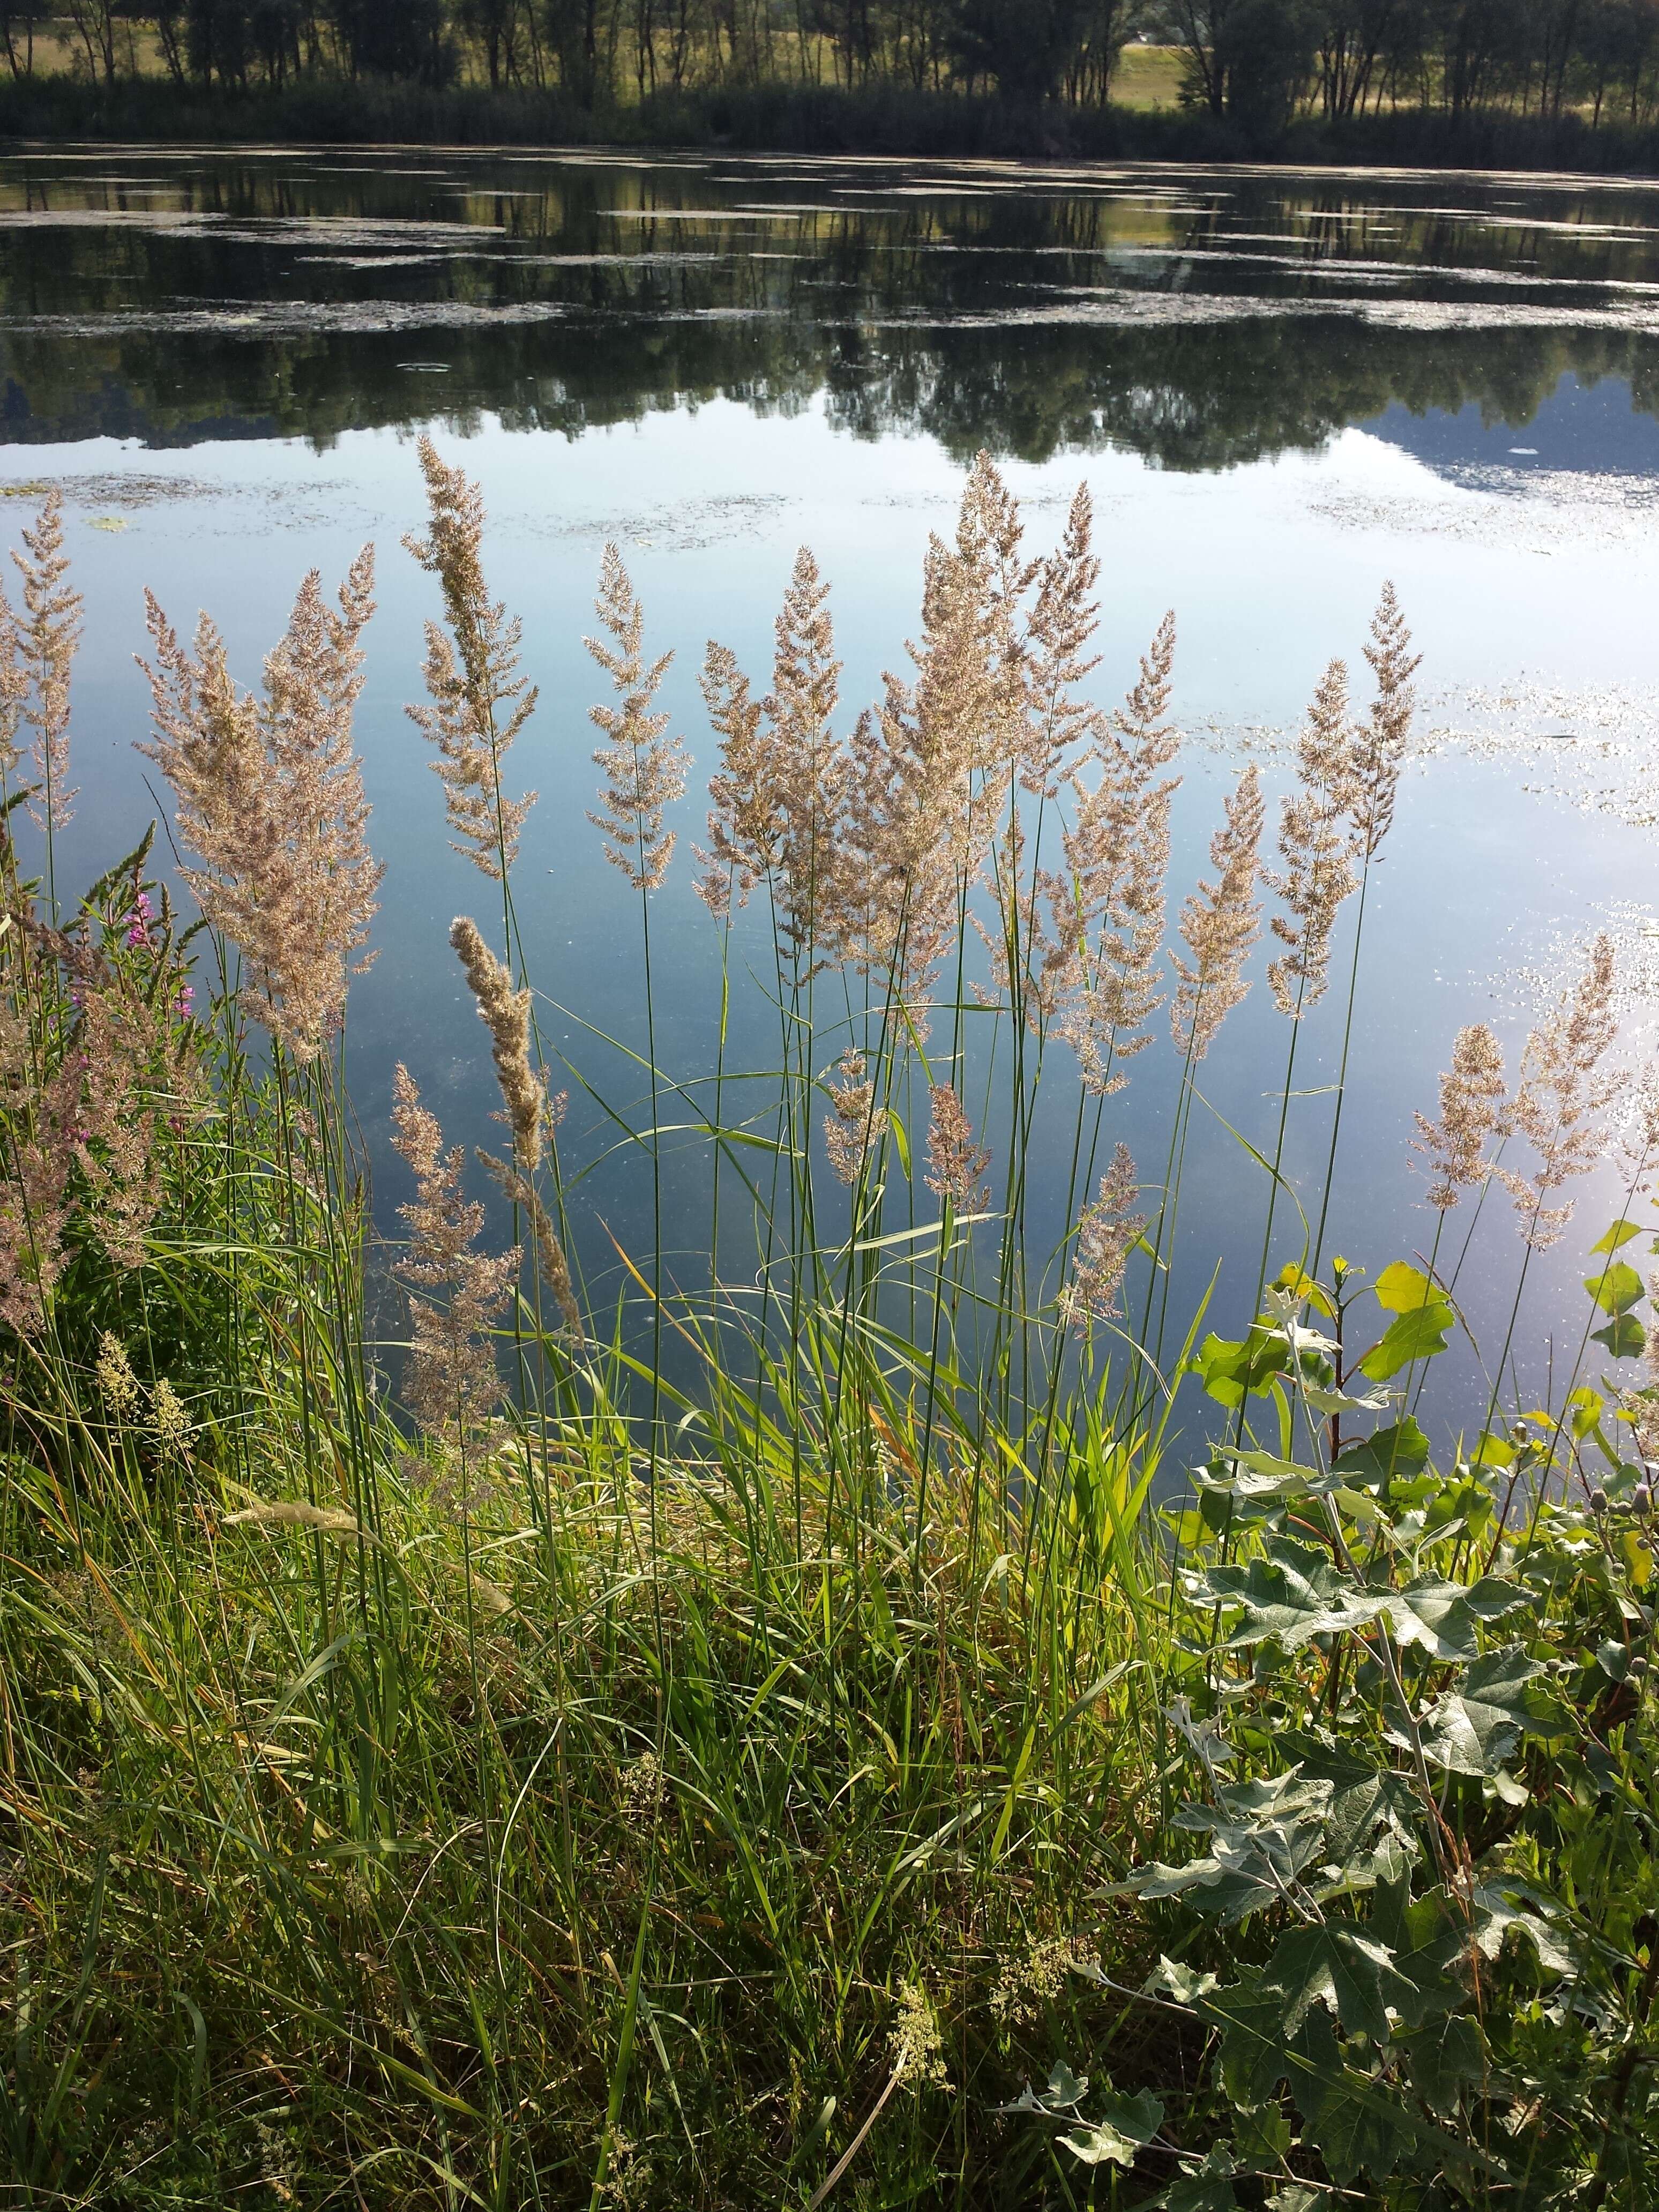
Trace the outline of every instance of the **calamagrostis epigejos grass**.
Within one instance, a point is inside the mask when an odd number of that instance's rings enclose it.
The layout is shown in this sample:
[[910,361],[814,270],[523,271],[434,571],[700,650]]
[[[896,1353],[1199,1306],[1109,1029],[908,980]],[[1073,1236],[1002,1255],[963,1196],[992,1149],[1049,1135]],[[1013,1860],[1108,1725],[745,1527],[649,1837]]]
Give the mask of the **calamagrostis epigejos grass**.
[[838,1082],[831,1081],[828,1086],[834,1111],[823,1122],[826,1149],[833,1172],[844,1185],[854,1185],[872,1150],[887,1126],[886,1110],[874,1107],[874,1087],[868,1076],[865,1054],[851,1048],[837,1062]]
[[1100,1185],[1098,1197],[1079,1218],[1072,1275],[1058,1302],[1060,1318],[1084,1334],[1092,1322],[1108,1320],[1118,1312],[1121,1290],[1128,1257],[1146,1227],[1146,1218],[1132,1211],[1138,1189],[1135,1166],[1126,1146],[1120,1142]]
[[1203,1058],[1227,1014],[1248,995],[1249,986],[1243,975],[1245,959],[1260,935],[1260,903],[1255,895],[1265,809],[1258,769],[1251,763],[1224,804],[1225,823],[1211,838],[1210,860],[1218,874],[1213,884],[1201,880],[1183,903],[1178,927],[1192,958],[1170,954],[1179,983],[1170,1010],[1176,1050],[1195,1060]]
[[974,1128],[952,1085],[935,1084],[930,1092],[930,1124],[927,1146],[928,1168],[925,1179],[927,1188],[959,1213],[978,1211],[988,1201],[988,1192],[978,1187],[979,1179],[991,1162],[990,1151],[974,1143]]
[[112,979],[82,981],[76,1041],[84,1080],[75,1151],[90,1194],[87,1218],[112,1261],[131,1270],[143,1266],[148,1256],[144,1238],[162,1200],[161,1164],[156,1155],[155,1089],[158,1074],[179,1105],[189,1079],[181,1056],[173,1077],[167,1012]]
[[1376,678],[1376,690],[1364,721],[1353,731],[1350,770],[1352,785],[1351,817],[1361,860],[1372,860],[1392,824],[1398,787],[1416,704],[1412,681],[1422,658],[1411,653],[1412,636],[1401,611],[1392,581],[1384,584],[1364,654]]
[[520,834],[537,793],[508,801],[500,786],[503,758],[534,710],[538,693],[516,672],[523,626],[489,596],[481,562],[485,514],[481,492],[459,468],[445,465],[428,436],[422,436],[417,448],[429,502],[429,535],[404,538],[405,548],[441,584],[447,627],[428,621],[423,673],[431,704],[405,710],[438,750],[433,767],[443,783],[453,848],[467,854],[486,876],[498,880],[516,859]]
[[1412,1148],[1423,1156],[1430,1179],[1426,1203],[1443,1213],[1458,1206],[1462,1191],[1482,1184],[1493,1170],[1486,1155],[1488,1145],[1506,1132],[1508,1115],[1502,1050],[1492,1031],[1483,1023],[1460,1028],[1455,1040],[1450,1069],[1440,1076],[1440,1116],[1432,1121],[1419,1111],[1414,1117],[1419,1134]]
[[183,870],[209,921],[239,947],[246,963],[246,1000],[258,1019],[301,1060],[312,1058],[343,1019],[349,975],[368,964],[349,959],[366,940],[381,873],[365,843],[368,813],[359,759],[351,750],[352,714],[362,684],[362,631],[373,612],[374,551],[368,545],[354,562],[338,596],[338,613],[328,608],[315,570],[302,582],[285,636],[264,662],[264,699],[237,691],[219,632],[205,613],[198,623],[194,659],[184,651],[152,593],[145,596],[156,665],[141,662],[150,682],[156,742],[141,749],[161,766],[175,793],[179,835],[197,860]]
[[1346,665],[1334,659],[1320,681],[1297,743],[1300,787],[1283,799],[1279,843],[1285,870],[1266,878],[1289,912],[1273,916],[1271,928],[1289,950],[1267,969],[1270,985],[1280,1011],[1297,1020],[1317,1003],[1327,988],[1333,934],[1340,905],[1356,887],[1348,817],[1354,800],[1352,737]]
[[916,670],[914,684],[886,672],[882,702],[860,718],[853,735],[838,884],[836,936],[866,973],[892,970],[899,997],[921,1035],[926,1027],[921,1010],[939,961],[956,935],[960,902],[981,865],[986,844],[1005,797],[1004,770],[1020,755],[1024,732],[1024,653],[1015,626],[1018,604],[1036,570],[1019,562],[1020,526],[1017,507],[986,453],[980,454],[966,484],[953,544],[933,538],[925,562],[921,639],[908,648]]
[[82,1066],[73,1050],[44,1080],[38,1073],[27,1008],[36,987],[32,978],[19,977],[0,1000],[0,1080],[8,1109],[7,1139],[0,1178],[0,1321],[21,1336],[34,1335],[44,1323],[46,1301],[64,1266],[64,1238],[69,1218],[68,1188],[80,1127]]
[[545,1086],[532,1066],[530,1053],[531,992],[528,988],[514,990],[510,972],[495,956],[471,919],[460,915],[451,923],[450,941],[460,961],[479,1016],[490,1031],[492,1058],[512,1133],[514,1158],[523,1175],[532,1175],[540,1161],[546,1099]]
[[1179,732],[1166,720],[1172,685],[1176,629],[1172,613],[1160,624],[1124,707],[1097,727],[1095,743],[1072,774],[1078,799],[1077,818],[1063,836],[1066,868],[1044,876],[1065,996],[1057,1027],[1076,1050],[1085,1083],[1092,1091],[1115,1091],[1122,1085],[1115,1065],[1137,1054],[1150,1039],[1144,1025],[1163,1001],[1158,983],[1164,917],[1171,803],[1179,780],[1159,775],[1179,750]]
[[0,782],[9,785],[21,760],[20,737],[30,687],[27,672],[22,664],[21,640],[15,614],[3,589],[0,586]]
[[1087,486],[1079,484],[1073,497],[1061,546],[1041,562],[1025,643],[1027,725],[1023,738],[1020,779],[1027,791],[1051,800],[1058,795],[1063,765],[1080,744],[1097,737],[1101,720],[1099,709],[1079,695],[1079,690],[1098,664],[1098,656],[1085,657],[1100,619],[1096,591],[1101,565],[1092,549],[1092,506]]
[[720,768],[709,781],[708,848],[695,845],[692,851],[703,870],[694,888],[717,920],[726,919],[733,900],[742,908],[757,882],[771,875],[781,856],[783,833],[781,799],[777,786],[776,749],[764,724],[763,705],[753,698],[749,681],[729,647],[710,640],[699,683],[719,744]]
[[554,1298],[568,1331],[579,1348],[585,1341],[585,1330],[563,1248],[550,1218],[533,1183],[510,1163],[479,1149],[477,1157],[510,1201],[523,1210],[530,1225],[541,1277]]
[[1528,1219],[1527,1241],[1536,1250],[1553,1245],[1571,1217],[1571,1202],[1547,1206],[1547,1197],[1595,1165],[1606,1148],[1607,1132],[1600,1119],[1624,1086],[1622,1075],[1603,1070],[1602,1061],[1615,1039],[1617,1024],[1613,1006],[1614,957],[1612,939],[1603,933],[1595,939],[1585,974],[1563,997],[1547,1020],[1528,1035],[1510,1115],[1513,1127],[1534,1146],[1540,1164],[1530,1179],[1508,1169],[1498,1171],[1519,1212]]
[[701,682],[711,720],[720,739],[721,771],[710,781],[709,851],[697,850],[706,872],[696,888],[717,916],[724,912],[729,884],[735,884],[739,905],[763,877],[769,881],[781,937],[797,951],[817,933],[819,901],[832,880],[836,829],[846,775],[845,759],[831,730],[842,665],[835,657],[827,590],[810,550],[800,549],[776,623],[772,690],[757,703],[730,648],[710,641]]
[[643,656],[643,614],[616,546],[605,546],[595,611],[612,642],[585,639],[588,651],[611,678],[621,703],[592,707],[589,716],[608,740],[592,757],[607,780],[599,794],[601,811],[588,817],[603,835],[606,856],[637,890],[654,890],[665,878],[677,839],[664,828],[664,809],[684,793],[687,767],[681,739],[665,737],[671,717],[650,707],[672,653],[647,665]]
[[[494,1256],[472,1249],[485,1218],[482,1204],[463,1199],[460,1184],[465,1154],[459,1146],[445,1154],[438,1121],[420,1103],[419,1091],[401,1062],[394,1076],[394,1146],[416,1176],[417,1198],[398,1209],[411,1231],[410,1247],[394,1271],[416,1294],[410,1297],[411,1347],[404,1401],[443,1456],[465,1448],[494,1414],[501,1393],[495,1355],[483,1334],[509,1297],[521,1258],[518,1249]],[[445,1297],[441,1307],[431,1302],[434,1291]]]
[[31,814],[40,826],[55,830],[72,818],[70,803],[76,794],[68,787],[70,685],[73,662],[81,636],[82,597],[64,582],[70,563],[64,550],[59,491],[49,492],[33,528],[22,531],[26,554],[11,554],[22,580],[23,620],[16,627],[18,650],[31,691],[25,712],[33,728],[33,750],[39,795],[29,802]]

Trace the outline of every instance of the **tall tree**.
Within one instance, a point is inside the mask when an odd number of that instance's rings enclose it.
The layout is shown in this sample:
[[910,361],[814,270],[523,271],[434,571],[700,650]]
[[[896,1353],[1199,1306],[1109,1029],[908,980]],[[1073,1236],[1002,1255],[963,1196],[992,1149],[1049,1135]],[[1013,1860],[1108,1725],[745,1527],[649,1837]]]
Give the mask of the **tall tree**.
[[442,0],[334,0],[335,22],[351,74],[411,79],[428,83],[442,83],[453,76],[457,63]]
[[970,77],[982,76],[994,79],[1000,91],[1015,97],[1052,97],[1077,52],[1091,9],[1089,0],[959,0],[949,37],[954,53]]

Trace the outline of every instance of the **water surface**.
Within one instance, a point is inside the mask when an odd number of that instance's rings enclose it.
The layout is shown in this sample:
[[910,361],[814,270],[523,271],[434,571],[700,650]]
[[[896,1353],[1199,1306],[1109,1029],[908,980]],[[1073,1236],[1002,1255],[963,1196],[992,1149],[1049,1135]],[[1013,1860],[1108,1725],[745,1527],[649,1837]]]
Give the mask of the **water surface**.
[[[526,623],[525,664],[543,699],[514,766],[538,790],[517,891],[552,1040],[633,1101],[638,1087],[583,1024],[641,1045],[637,911],[590,831],[592,669],[581,647],[601,545],[620,544],[672,668],[666,696],[701,764],[679,817],[682,856],[655,906],[661,1059],[688,1079],[708,1073],[719,952],[689,867],[712,750],[694,679],[711,635],[764,676],[772,617],[797,545],[810,542],[833,583],[848,721],[914,626],[927,535],[948,527],[966,463],[984,445],[1003,461],[1039,546],[1055,536],[1077,480],[1093,489],[1105,563],[1101,697],[1120,695],[1165,607],[1181,617],[1178,710],[1188,736],[1171,895],[1191,883],[1238,762],[1253,751],[1281,784],[1289,732],[1330,655],[1354,662],[1382,578],[1394,578],[1425,654],[1424,738],[1370,902],[1335,1243],[1376,1265],[1430,1240],[1407,1140],[1461,1022],[1492,1019],[1512,1049],[1607,916],[1624,949],[1638,1044],[1659,928],[1651,882],[1656,587],[1659,586],[1659,186],[1549,178],[754,160],[722,156],[37,148],[0,161],[0,481],[21,525],[33,486],[61,483],[90,623],[78,690],[78,809],[64,857],[84,877],[127,844],[147,812],[140,585],[153,582],[180,626],[210,608],[250,680],[307,567],[337,576],[365,538],[380,547],[380,587],[360,733],[386,878],[376,967],[355,989],[349,1051],[365,1127],[382,1144],[392,1061],[405,1058],[455,1137],[488,1139],[487,1061],[443,940],[454,911],[489,909],[491,890],[444,842],[440,793],[406,718],[434,591],[398,544],[422,519],[412,441],[423,427],[482,480],[492,514],[491,573]],[[1229,1130],[1271,1142],[1286,1030],[1261,985],[1206,1065],[1206,1121],[1188,1161],[1182,1257],[1190,1288],[1223,1256],[1222,1316],[1254,1276],[1262,1195]],[[642,1164],[577,1091],[566,1131],[582,1248],[597,1291],[615,1273],[605,1229],[636,1246],[646,1231]],[[1577,1329],[1580,1253],[1619,1198],[1610,1170],[1534,1286],[1523,1342],[1529,1377]],[[1290,1166],[1303,1189],[1318,1186],[1342,1009],[1334,992],[1298,1054]],[[1160,1042],[1107,1113],[1151,1178],[1161,1170],[1175,1072]],[[1514,1231],[1494,1204],[1464,1284],[1484,1326],[1513,1285]],[[688,1152],[669,1171],[677,1269],[707,1273],[702,1164]],[[1036,1204],[1058,1233],[1071,1123],[1045,1130]],[[732,1049],[764,1063],[772,1029],[745,1000]],[[380,1176],[383,1214],[404,1194],[395,1164]],[[766,965],[753,929],[738,961]]]

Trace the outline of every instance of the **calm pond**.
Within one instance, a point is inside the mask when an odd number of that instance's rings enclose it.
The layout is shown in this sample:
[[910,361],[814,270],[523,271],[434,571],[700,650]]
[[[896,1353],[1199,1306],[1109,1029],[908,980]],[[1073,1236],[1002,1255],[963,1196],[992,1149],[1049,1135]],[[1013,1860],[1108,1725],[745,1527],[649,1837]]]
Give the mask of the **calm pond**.
[[[1240,760],[1254,752],[1278,790],[1297,715],[1333,653],[1356,665],[1381,582],[1392,576],[1425,654],[1419,745],[1371,898],[1334,1246],[1377,1267],[1431,1237],[1408,1143],[1461,1023],[1491,1019],[1511,1053],[1606,918],[1617,933],[1637,1048],[1659,957],[1654,845],[1659,458],[1659,186],[1539,178],[526,154],[40,148],[0,161],[0,482],[14,539],[36,485],[61,484],[89,623],[76,695],[78,810],[62,855],[81,881],[132,842],[148,812],[141,586],[152,583],[182,629],[210,609],[251,681],[307,568],[336,580],[364,538],[380,545],[380,599],[359,732],[386,876],[376,965],[354,988],[349,1049],[354,1095],[381,1163],[393,1061],[407,1060],[453,1139],[489,1140],[486,1044],[444,941],[452,914],[489,909],[491,890],[445,842],[441,793],[408,720],[435,590],[398,544],[423,518],[413,439],[422,426],[482,481],[491,514],[490,577],[526,622],[525,665],[542,698],[513,767],[541,796],[526,833],[517,897],[550,1042],[637,1113],[639,1080],[582,1025],[642,1046],[636,908],[591,830],[593,670],[582,648],[602,544],[617,541],[643,595],[653,648],[675,651],[665,696],[696,759],[675,868],[656,902],[659,1057],[688,1079],[708,1073],[720,975],[717,934],[690,888],[712,744],[695,679],[711,635],[764,679],[775,611],[797,546],[811,544],[832,582],[848,724],[915,629],[927,533],[945,530],[975,449],[999,456],[1044,548],[1079,477],[1093,489],[1105,567],[1101,698],[1119,697],[1166,607],[1180,617],[1176,709],[1186,733],[1171,908],[1192,883]],[[1224,1257],[1222,1315],[1253,1279],[1265,1189],[1225,1127],[1271,1148],[1285,1045],[1256,956],[1258,986],[1209,1059],[1182,1205],[1182,1268],[1194,1290]],[[572,1170],[607,1153],[572,1198],[591,1289],[602,1304],[617,1271],[601,1223],[637,1248],[649,1223],[641,1158],[577,1089],[562,1140]],[[1583,1253],[1619,1201],[1609,1170],[1529,1288],[1522,1370],[1541,1387],[1551,1333],[1577,1342]],[[1106,1111],[1150,1178],[1160,1173],[1177,1071],[1161,1040]],[[1477,1326],[1505,1306],[1519,1253],[1509,1205],[1492,1201],[1480,1226]],[[704,1158],[690,1145],[668,1169],[686,1279],[697,1279]],[[1329,1084],[1340,1044],[1340,989],[1310,1021],[1297,1091]],[[1291,1174],[1317,1189],[1329,1102],[1296,1102]],[[732,1053],[766,1065],[776,1020],[744,997]],[[1042,1158],[1057,1235],[1070,1127],[1062,1115]],[[383,1218],[406,1192],[395,1162],[378,1179]],[[768,966],[757,923],[738,961]]]

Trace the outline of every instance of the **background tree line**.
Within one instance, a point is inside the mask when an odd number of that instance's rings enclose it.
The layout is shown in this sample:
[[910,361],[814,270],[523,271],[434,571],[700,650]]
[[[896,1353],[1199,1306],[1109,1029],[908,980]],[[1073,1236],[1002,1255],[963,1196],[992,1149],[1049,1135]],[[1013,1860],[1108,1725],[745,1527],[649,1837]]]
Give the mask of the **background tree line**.
[[1333,121],[1407,108],[1461,118],[1480,111],[1646,123],[1659,114],[1659,0],[59,0],[52,10],[0,3],[0,50],[15,79],[64,65],[103,85],[137,74],[164,74],[180,85],[276,88],[321,78],[559,89],[589,107],[710,87],[801,82],[1060,100],[1084,108],[1109,102],[1124,47],[1133,39],[1175,50],[1171,94],[1190,108],[1270,131],[1305,112]]

